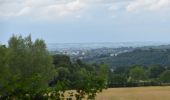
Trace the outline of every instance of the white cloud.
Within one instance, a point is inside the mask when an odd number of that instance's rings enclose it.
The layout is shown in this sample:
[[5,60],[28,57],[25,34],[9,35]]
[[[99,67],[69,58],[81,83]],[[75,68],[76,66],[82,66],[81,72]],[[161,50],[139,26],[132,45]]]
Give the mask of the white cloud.
[[161,10],[159,9],[169,10],[170,8],[170,0],[159,0],[156,4],[151,6],[150,9],[153,10]]
[[165,10],[169,10],[170,8],[170,0],[0,0],[0,16],[1,20],[5,18],[7,19],[14,18],[18,18],[23,17],[33,19],[42,19],[59,20],[62,18],[81,18],[87,16],[93,16],[93,14],[104,15],[101,13],[107,13],[105,12],[111,13],[111,16],[116,14],[121,11],[127,11],[131,12],[142,11],[152,11]]
[[0,0],[0,18],[7,18],[24,16],[33,16],[33,17],[37,16],[39,18],[56,18],[70,16],[76,16],[80,17],[81,16],[77,14],[82,11],[85,7],[85,3],[84,3],[79,0],[66,0],[68,1],[60,0],[55,1],[57,0],[15,0],[15,3],[14,0],[8,0],[4,1]]
[[[79,18],[83,16],[81,15],[85,15],[92,11],[95,11],[95,9],[100,9],[104,7],[109,7],[105,10],[108,10],[110,6],[107,5],[114,4],[112,3],[116,0],[0,0],[0,18],[13,18],[23,16],[29,16],[29,18],[33,17],[33,19],[36,18],[40,19],[42,18],[51,19],[55,19],[68,17],[72,17]],[[111,9],[113,8],[112,6]]]
[[82,11],[83,11],[83,9],[85,5],[78,0],[74,1],[72,1],[67,3],[57,4],[55,4],[49,5],[43,8],[41,14],[47,18],[52,18],[52,19],[57,17],[57,18],[61,17],[59,18],[63,17],[67,17],[71,15],[74,16],[78,16],[78,13]]
[[170,0],[133,0],[135,1],[131,1],[129,4],[128,6],[127,4],[126,10],[130,12],[139,11],[156,11],[165,10],[169,10],[170,8]]
[[24,8],[17,13],[16,12],[16,16],[21,16],[27,14],[31,11],[31,8],[30,7],[26,7]]

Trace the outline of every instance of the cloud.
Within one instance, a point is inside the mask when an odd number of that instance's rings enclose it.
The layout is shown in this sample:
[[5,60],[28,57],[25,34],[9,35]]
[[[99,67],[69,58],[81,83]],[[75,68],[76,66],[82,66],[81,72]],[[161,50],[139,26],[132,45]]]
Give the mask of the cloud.
[[58,4],[58,3],[46,6],[47,7],[42,8],[42,10],[41,14],[47,18],[53,18],[51,19],[57,18],[68,17],[72,16],[76,17],[80,15],[78,14],[82,12],[86,5],[79,1],[80,0],[76,0],[74,1],[73,1],[65,3]]
[[128,6],[127,4],[126,10],[130,12],[146,11],[160,11],[164,10],[165,11],[170,10],[170,0],[133,0],[135,1],[131,1],[129,4]]
[[94,16],[95,18],[95,15],[99,16],[108,13],[110,13],[106,15],[114,16],[117,14],[121,14],[118,12],[122,12],[122,10],[124,14],[126,11],[129,12],[151,11],[160,11],[164,10],[165,11],[170,10],[170,0],[0,0],[0,17],[2,21],[2,19],[19,18],[25,18],[25,19],[29,18],[35,20],[47,19],[48,20],[58,20],[68,18],[83,18],[89,16]]
[[[113,4],[113,2],[118,2],[115,0],[0,0],[0,18],[13,18],[23,16],[27,16],[40,19],[40,18],[51,19],[55,19],[69,17],[75,17],[80,18],[82,15],[89,14],[87,13],[101,8],[108,7],[106,10],[108,10],[110,4]],[[112,6],[111,8],[113,8]]]
[[26,7],[24,8],[17,13],[16,12],[16,16],[21,16],[29,13],[31,9],[30,7]]
[[85,7],[85,3],[80,1],[81,0],[66,0],[68,1],[60,0],[15,0],[15,3],[14,0],[0,0],[0,18],[10,18],[24,16],[29,16],[33,17],[37,16],[39,18],[56,18],[70,16],[79,16],[78,13],[82,11]]

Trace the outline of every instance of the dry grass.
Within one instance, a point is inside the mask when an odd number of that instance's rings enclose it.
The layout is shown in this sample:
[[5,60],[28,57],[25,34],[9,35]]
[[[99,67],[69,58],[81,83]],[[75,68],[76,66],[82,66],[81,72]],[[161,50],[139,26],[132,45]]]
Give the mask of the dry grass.
[[98,94],[96,98],[96,100],[170,100],[170,87],[138,87],[136,88],[112,88],[105,90],[101,93]]

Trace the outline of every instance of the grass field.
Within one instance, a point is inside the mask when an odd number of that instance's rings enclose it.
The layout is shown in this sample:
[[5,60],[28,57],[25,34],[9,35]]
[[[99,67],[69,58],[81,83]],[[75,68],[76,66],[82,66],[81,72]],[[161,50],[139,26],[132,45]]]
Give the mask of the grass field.
[[145,87],[129,88],[112,88],[105,90],[101,93],[97,95],[96,100],[170,100],[170,87],[166,87],[168,86],[164,87]]

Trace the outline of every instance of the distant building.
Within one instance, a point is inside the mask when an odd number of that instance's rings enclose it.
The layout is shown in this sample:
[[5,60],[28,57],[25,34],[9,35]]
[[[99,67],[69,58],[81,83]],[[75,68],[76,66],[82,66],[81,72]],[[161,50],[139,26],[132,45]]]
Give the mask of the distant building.
[[119,54],[110,54],[110,56],[117,56]]

